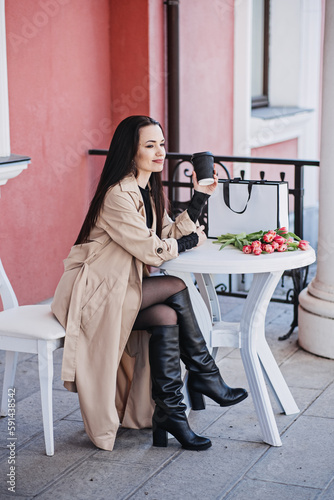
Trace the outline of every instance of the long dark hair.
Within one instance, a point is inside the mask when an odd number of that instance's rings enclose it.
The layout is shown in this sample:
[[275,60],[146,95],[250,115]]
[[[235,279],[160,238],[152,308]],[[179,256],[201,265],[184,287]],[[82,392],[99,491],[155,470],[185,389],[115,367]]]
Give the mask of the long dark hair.
[[[133,160],[137,152],[139,143],[139,130],[143,127],[151,125],[157,125],[162,129],[160,123],[153,119],[147,116],[134,115],[126,118],[118,125],[112,138],[109,150],[103,170],[94,196],[76,241],[75,245],[81,244],[88,241],[90,233],[96,222],[102,207],[105,196],[109,188],[114,185],[132,172],[136,176],[136,171]],[[161,238],[163,216],[164,212],[164,197],[160,172],[153,172],[150,177],[151,192],[155,207],[157,218],[157,235]]]

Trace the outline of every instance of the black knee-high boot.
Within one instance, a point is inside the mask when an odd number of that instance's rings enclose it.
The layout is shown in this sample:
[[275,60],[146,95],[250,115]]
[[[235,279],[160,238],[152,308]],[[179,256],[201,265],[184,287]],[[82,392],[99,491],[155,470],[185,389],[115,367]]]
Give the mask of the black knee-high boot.
[[248,395],[247,390],[240,388],[231,388],[226,384],[221,376],[217,366],[208,350],[207,346],[194,314],[188,290],[186,287],[185,289],[168,298],[165,303],[172,307],[176,312],[178,317],[181,358],[189,372],[188,377],[188,389],[192,407],[193,410],[200,410],[205,408],[203,394],[207,396],[222,406],[230,406],[238,403],[245,399]]
[[211,447],[211,442],[208,438],[197,435],[191,430],[185,413],[186,405],[182,402],[183,396],[181,390],[182,386],[179,343],[179,329],[178,325],[172,326],[158,326],[150,328],[151,337],[149,343],[149,357],[151,370],[152,386],[152,396],[156,406],[152,419],[153,431],[153,446],[166,447],[168,443],[167,432],[171,434],[179,441],[183,448],[190,450],[203,450]]

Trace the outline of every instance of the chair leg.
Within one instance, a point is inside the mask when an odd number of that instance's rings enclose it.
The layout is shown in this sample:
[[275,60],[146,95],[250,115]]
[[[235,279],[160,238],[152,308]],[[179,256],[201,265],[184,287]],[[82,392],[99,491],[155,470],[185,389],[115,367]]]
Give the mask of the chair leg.
[[43,423],[46,455],[50,456],[54,456],[54,445],[53,422],[52,395],[53,369],[53,348],[52,343],[45,341],[38,341],[38,361],[41,396]]
[[15,386],[14,385],[18,357],[18,353],[13,351],[6,351],[5,368],[1,404],[0,416],[6,416],[8,411],[8,389]]

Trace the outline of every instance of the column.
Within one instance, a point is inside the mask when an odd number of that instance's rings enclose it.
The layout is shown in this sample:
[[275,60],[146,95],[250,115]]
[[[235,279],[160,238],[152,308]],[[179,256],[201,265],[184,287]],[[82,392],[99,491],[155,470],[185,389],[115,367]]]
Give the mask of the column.
[[299,343],[301,347],[312,353],[329,358],[334,359],[334,226],[333,222],[334,206],[334,198],[332,192],[334,184],[334,170],[333,166],[334,150],[333,132],[334,128],[334,115],[332,110],[334,102],[334,2],[326,1],[323,67],[321,132],[319,199],[319,224],[317,270],[316,275],[307,288],[300,293],[299,300]]

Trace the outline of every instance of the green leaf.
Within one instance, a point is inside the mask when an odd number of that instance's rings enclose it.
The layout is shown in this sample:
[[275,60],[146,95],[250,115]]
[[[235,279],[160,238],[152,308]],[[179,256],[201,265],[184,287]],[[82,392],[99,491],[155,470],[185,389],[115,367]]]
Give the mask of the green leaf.
[[289,236],[287,237],[292,237],[298,241],[301,241],[301,238],[294,234],[295,233],[289,232],[288,234]]
[[240,233],[236,235],[236,239],[238,239],[238,240],[246,238],[246,234],[247,233],[243,232],[241,233]]
[[231,239],[227,241],[221,246],[219,250],[221,250],[230,244],[233,244],[235,240],[233,237],[232,239]]
[[238,249],[242,251],[243,249],[243,245],[239,239],[236,239],[235,244],[235,245]]
[[262,238],[262,236],[266,233],[263,231],[257,231],[259,232],[251,233],[246,235],[246,238],[251,241],[255,241]]

